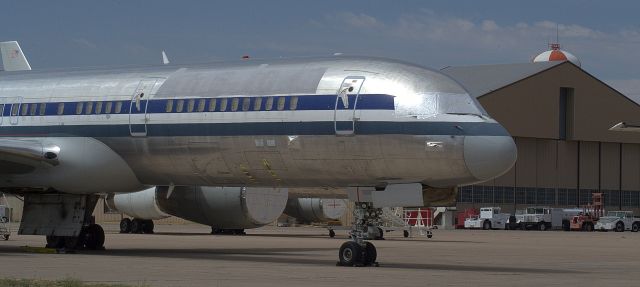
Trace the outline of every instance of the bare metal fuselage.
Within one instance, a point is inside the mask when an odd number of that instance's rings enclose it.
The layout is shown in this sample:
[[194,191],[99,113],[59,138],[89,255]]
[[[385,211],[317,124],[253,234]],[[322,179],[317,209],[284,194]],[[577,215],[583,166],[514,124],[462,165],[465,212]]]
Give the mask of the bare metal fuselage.
[[146,185],[190,185],[219,186],[223,185],[311,187],[381,186],[391,183],[421,183],[438,188],[483,181],[509,169],[515,159],[515,148],[510,137],[502,127],[487,116],[472,98],[454,81],[434,71],[393,61],[363,58],[328,58],[319,59],[238,62],[185,67],[162,67],[135,69],[56,72],[0,73],[0,104],[4,104],[0,119],[0,143],[23,141],[46,150],[56,150],[58,164],[54,166],[21,163],[22,170],[18,173],[14,161],[7,160],[6,169],[0,173],[0,187],[6,190],[36,188],[76,193],[137,191]]

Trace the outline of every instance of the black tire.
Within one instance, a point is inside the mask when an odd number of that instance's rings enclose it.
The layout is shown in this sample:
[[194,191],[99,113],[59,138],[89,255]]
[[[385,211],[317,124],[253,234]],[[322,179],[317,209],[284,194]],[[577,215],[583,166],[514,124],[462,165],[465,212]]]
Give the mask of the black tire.
[[566,221],[563,221],[562,224],[562,229],[565,231],[570,231],[570,222]]
[[378,227],[377,230],[378,230],[378,234],[379,234],[376,238],[376,240],[384,240],[384,230],[382,228]]
[[131,219],[127,218],[123,218],[120,222],[120,233],[130,233],[131,231],[131,223],[132,223]]
[[58,236],[46,236],[46,240],[47,244],[46,243],[46,248],[53,248],[57,249],[62,248],[64,247],[65,243],[64,237]]
[[87,249],[91,250],[95,250],[102,249],[104,245],[105,240],[105,236],[103,228],[97,224],[90,224],[84,231],[82,237],[84,245]]
[[640,222],[635,222],[632,224],[632,228],[631,230],[632,232],[636,232],[640,231]]
[[377,251],[375,247],[372,243],[368,242],[365,242],[364,261],[363,263],[366,265],[370,265],[375,263],[377,259]]
[[348,241],[343,243],[339,251],[339,262],[341,266],[352,266],[357,265],[362,263],[363,258],[363,251],[361,246],[357,243],[353,241]]
[[0,218],[0,223],[5,223],[9,222],[9,221],[8,217],[4,217],[4,216]]
[[133,219],[131,222],[131,233],[134,233],[139,234],[143,232],[143,221],[139,219]]
[[4,236],[4,240],[7,241],[9,240],[10,236],[11,235],[7,234],[5,235]]
[[487,220],[486,219],[483,223],[482,229],[485,230],[490,230],[492,229],[491,222]]
[[408,238],[410,234],[409,235],[409,231],[405,230],[404,229],[403,234],[404,238]]
[[540,222],[538,225],[538,230],[542,231],[546,231],[547,229],[546,223],[544,222]]
[[151,220],[144,220],[142,226],[142,232],[146,234],[153,234],[154,232],[154,222]]
[[527,230],[527,225],[524,223],[520,223],[520,229],[523,230]]
[[617,222],[615,227],[615,231],[618,232],[624,232],[625,228],[623,223],[621,222]]
[[79,237],[65,237],[64,240],[64,248],[67,250],[74,250],[78,248],[82,247],[81,238]]
[[336,235],[334,230],[329,230],[329,236],[330,238],[334,238],[335,236]]
[[591,232],[594,231],[594,227],[593,223],[586,223],[586,227],[585,231],[587,232]]

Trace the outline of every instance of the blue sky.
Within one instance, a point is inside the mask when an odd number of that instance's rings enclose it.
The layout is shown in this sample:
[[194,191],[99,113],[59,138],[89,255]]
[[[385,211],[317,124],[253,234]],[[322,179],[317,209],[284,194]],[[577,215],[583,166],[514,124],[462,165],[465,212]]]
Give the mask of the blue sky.
[[584,69],[626,93],[640,95],[640,19],[637,15],[640,5],[638,1],[428,1],[360,1],[199,1],[193,0],[171,1],[164,0],[148,1],[123,0],[103,1],[21,1],[3,1],[0,11],[0,40],[19,40],[34,69],[42,69],[81,66],[104,66],[159,63],[160,51],[165,49],[173,63],[187,63],[241,58],[245,54],[260,58],[324,55],[340,52],[346,54],[379,56],[400,59],[435,68],[446,66],[526,62],[547,48],[547,43],[554,40],[558,26],[561,46],[580,58]]

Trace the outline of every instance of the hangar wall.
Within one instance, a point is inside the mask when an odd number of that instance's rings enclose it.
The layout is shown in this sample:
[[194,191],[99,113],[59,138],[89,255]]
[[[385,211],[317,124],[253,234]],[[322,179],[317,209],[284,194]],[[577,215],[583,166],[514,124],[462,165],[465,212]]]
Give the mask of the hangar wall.
[[459,207],[497,205],[511,211],[533,205],[544,206],[577,207],[591,203],[591,193],[601,191],[604,195],[605,207],[609,210],[632,210],[640,214],[640,144],[629,144],[581,141],[568,141],[515,137],[519,155],[517,163],[509,172],[498,178],[477,185],[461,187],[458,197]]

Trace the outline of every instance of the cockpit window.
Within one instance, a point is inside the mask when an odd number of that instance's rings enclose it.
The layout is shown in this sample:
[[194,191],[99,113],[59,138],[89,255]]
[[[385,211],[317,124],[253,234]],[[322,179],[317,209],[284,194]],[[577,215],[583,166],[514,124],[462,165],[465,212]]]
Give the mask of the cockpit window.
[[435,116],[439,114],[459,114],[486,115],[486,113],[472,96],[467,94],[447,93],[424,93],[426,94],[403,95],[395,97],[395,108],[397,116],[410,116],[420,118],[426,118]]

